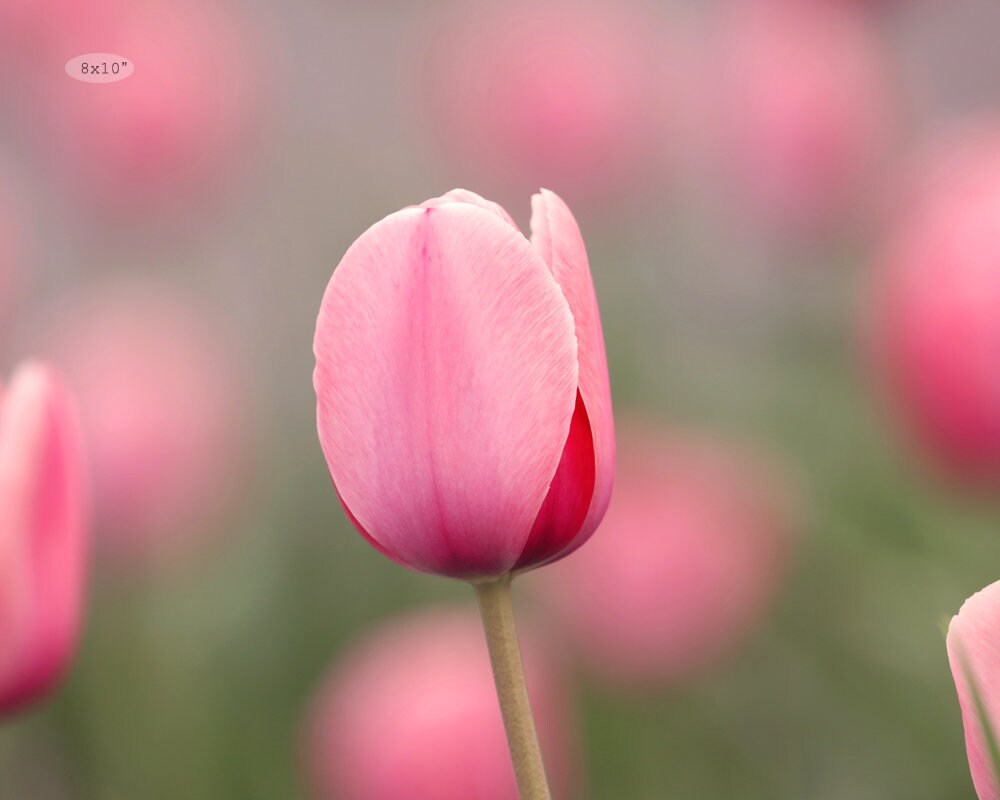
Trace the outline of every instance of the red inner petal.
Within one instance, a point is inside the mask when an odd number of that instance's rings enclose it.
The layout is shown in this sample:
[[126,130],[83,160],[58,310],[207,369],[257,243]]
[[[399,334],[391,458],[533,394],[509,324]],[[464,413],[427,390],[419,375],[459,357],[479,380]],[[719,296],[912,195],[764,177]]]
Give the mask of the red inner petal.
[[590,505],[595,487],[595,454],[590,422],[579,390],[569,432],[555,476],[534,523],[530,534],[515,568],[520,569],[538,565],[554,557],[571,544],[580,530]]

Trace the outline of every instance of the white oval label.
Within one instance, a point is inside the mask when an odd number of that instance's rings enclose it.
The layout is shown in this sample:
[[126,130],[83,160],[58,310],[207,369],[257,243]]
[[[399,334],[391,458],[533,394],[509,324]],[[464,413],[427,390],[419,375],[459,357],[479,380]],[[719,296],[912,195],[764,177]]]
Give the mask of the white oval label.
[[78,56],[71,59],[66,63],[65,70],[69,76],[84,82],[95,83],[109,83],[124,79],[132,74],[134,66],[130,60],[117,55],[106,53],[92,53]]

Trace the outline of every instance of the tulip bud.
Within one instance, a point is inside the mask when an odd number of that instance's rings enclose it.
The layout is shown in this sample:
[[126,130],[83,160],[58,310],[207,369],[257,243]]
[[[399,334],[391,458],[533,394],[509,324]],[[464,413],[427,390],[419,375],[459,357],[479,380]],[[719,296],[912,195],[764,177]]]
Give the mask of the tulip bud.
[[428,55],[427,117],[445,155],[466,174],[472,174],[494,187],[520,193],[541,183],[556,186],[572,200],[608,202],[610,196],[633,190],[640,181],[647,180],[658,153],[668,148],[663,111],[672,98],[665,67],[675,64],[677,53],[658,16],[640,3],[623,3],[606,0],[519,0],[486,6],[471,3],[438,31]]
[[248,450],[248,397],[235,355],[227,345],[226,331],[189,298],[166,290],[162,286],[133,283],[107,287],[99,294],[74,298],[74,305],[52,319],[46,347],[66,369],[79,395],[82,420],[90,446],[94,476],[98,530],[102,551],[129,565],[191,553],[226,512],[237,494]]
[[[969,762],[974,784],[980,800],[999,800],[1000,785],[996,771],[997,765],[996,738],[1000,731],[1000,581],[969,597],[949,625],[947,640],[948,656],[961,707]],[[993,737],[993,746],[989,741],[989,736]]]
[[970,482],[1000,485],[1000,224],[1000,128],[982,127],[940,145],[920,165],[903,198],[904,205],[885,246],[872,299],[870,325],[877,370],[905,424],[928,455],[954,475]]
[[495,578],[559,559],[586,541],[602,518],[611,494],[614,446],[609,383],[598,311],[582,237],[570,210],[555,194],[544,190],[534,197],[530,242],[500,207],[464,190],[394,213],[374,225],[351,246],[333,275],[322,302],[314,345],[319,437],[338,496],[354,525],[378,550],[410,568],[463,579]]
[[88,545],[88,531],[81,446],[72,401],[60,378],[43,365],[25,364],[15,373],[8,388],[0,397],[0,714],[7,714],[43,696],[61,678],[75,652],[83,609]]
[[[229,183],[250,143],[252,113],[261,83],[240,12],[212,2],[116,3],[105,0],[71,4],[46,0],[53,8],[45,13],[31,12],[22,0],[4,0],[14,5],[22,25],[39,40],[48,69],[38,70],[34,53],[21,81],[32,87],[28,110],[35,126],[32,144],[39,148],[44,163],[52,165],[59,186],[74,189],[77,212],[123,216],[154,212],[161,223],[167,214],[182,213],[187,205],[202,208],[205,201]],[[120,57],[135,67],[131,76],[96,90],[92,84],[71,79],[61,68],[68,60],[96,51]]]
[[716,146],[712,161],[721,163],[722,179],[727,195],[738,199],[741,210],[769,229],[795,234],[826,230],[866,195],[867,180],[879,164],[891,140],[895,105],[886,57],[865,13],[849,4],[790,0],[740,0],[731,4],[706,71],[716,74],[710,128],[705,138]]
[[590,673],[618,687],[652,688],[686,679],[730,654],[759,624],[782,583],[792,543],[789,506],[783,489],[757,460],[718,443],[665,435],[662,431],[633,431],[621,440],[615,494],[600,531],[583,551],[533,578],[534,587]]
[[[459,611],[425,611],[387,624],[360,641],[331,672],[312,706],[305,738],[305,767],[316,800],[514,800],[518,797],[482,632],[475,616]],[[524,636],[523,641],[528,682],[551,778],[563,798],[572,796],[569,765],[573,744],[566,704],[554,664],[534,637]]]

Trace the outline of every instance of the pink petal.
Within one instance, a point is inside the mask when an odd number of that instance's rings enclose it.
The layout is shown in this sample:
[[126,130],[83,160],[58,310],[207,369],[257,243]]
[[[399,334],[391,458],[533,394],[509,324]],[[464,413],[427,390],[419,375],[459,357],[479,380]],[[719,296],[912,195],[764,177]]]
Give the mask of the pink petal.
[[570,548],[563,555],[580,546],[593,533],[607,510],[613,488],[615,449],[614,428],[608,371],[599,312],[585,247],[579,228],[569,208],[555,193],[544,189],[532,197],[532,244],[548,265],[567,300],[574,319],[579,351],[579,390],[590,425],[594,452],[594,491],[586,517]]
[[595,483],[594,445],[588,418],[579,391],[569,434],[558,469],[517,564],[518,571],[539,566],[561,556],[576,540],[591,505]]
[[320,311],[315,342],[319,434],[334,484],[359,526],[395,558],[418,569],[461,578],[504,574],[517,562],[559,463],[573,413],[578,371],[572,317],[558,286],[525,238],[495,214],[469,203],[446,203],[436,207],[403,209],[373,226],[349,249],[330,282]]
[[19,500],[24,491],[22,487],[26,482],[18,459],[19,447],[14,436],[4,433],[14,428],[11,419],[11,403],[0,391],[0,695],[8,681],[7,677],[17,665],[28,627],[26,621],[30,612],[30,570],[24,567],[28,562],[28,541],[22,534],[25,528],[23,505]]
[[900,202],[872,283],[867,331],[874,376],[882,385],[894,416],[892,421],[912,438],[929,465],[970,488],[1000,487],[1000,319],[1000,228],[996,225],[1000,203],[1000,127],[994,121],[978,120],[933,142],[916,162],[899,193]]
[[513,219],[505,209],[500,205],[468,190],[459,188],[454,189],[439,197],[426,201],[419,206],[423,208],[435,208],[447,203],[465,203],[477,206],[495,214],[513,227],[519,230]]
[[998,800],[1000,793],[991,763],[990,753],[981,726],[976,704],[966,678],[967,673],[973,679],[995,736],[1000,734],[1000,582],[996,582],[969,598],[949,625],[947,647],[951,668],[956,685],[964,723],[968,757],[974,784],[980,800]]
[[6,655],[0,663],[0,712],[6,712],[40,696],[62,675],[75,649],[81,619],[88,544],[82,461],[75,410],[60,380],[44,366],[26,365],[15,375],[0,412],[0,538],[3,542],[3,577],[15,579],[18,593],[4,593],[0,615],[0,635]]

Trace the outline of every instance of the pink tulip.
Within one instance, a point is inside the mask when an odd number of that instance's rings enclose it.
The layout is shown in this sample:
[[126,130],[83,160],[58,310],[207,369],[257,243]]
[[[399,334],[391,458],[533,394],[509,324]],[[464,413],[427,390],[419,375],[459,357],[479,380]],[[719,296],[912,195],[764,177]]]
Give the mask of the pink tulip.
[[898,409],[926,452],[956,475],[972,482],[1000,484],[1000,231],[997,220],[1000,209],[1000,126],[986,126],[940,144],[922,163],[915,179],[905,189],[903,209],[888,239],[873,296],[871,319],[872,341],[878,371]]
[[0,396],[0,715],[8,714],[41,697],[53,687],[66,670],[76,648],[83,608],[88,534],[81,446],[72,402],[62,381],[45,366],[27,363],[16,372],[6,392]]
[[490,186],[519,195],[540,184],[555,186],[571,200],[608,202],[610,194],[622,194],[649,177],[654,158],[666,146],[661,108],[669,105],[669,82],[662,73],[677,57],[666,32],[658,29],[661,21],[644,4],[605,0],[518,0],[512,3],[472,4],[438,31],[430,49],[426,114],[443,153],[462,174],[470,174]]
[[688,678],[732,652],[760,623],[783,579],[791,543],[789,505],[777,484],[756,460],[719,444],[637,430],[621,439],[615,496],[602,527],[588,547],[533,579],[536,591],[592,674],[619,687],[656,687]]
[[967,599],[949,625],[947,640],[948,655],[961,707],[969,762],[974,784],[980,800],[999,800],[1000,792],[980,714],[972,689],[974,685],[986,716],[985,720],[995,737],[1000,735],[1000,581],[989,586]]
[[498,577],[559,559],[585,542],[602,518],[611,494],[614,442],[609,385],[600,321],[583,241],[570,210],[555,194],[544,190],[532,198],[532,241],[524,237],[503,209],[470,192],[460,190],[390,215],[366,231],[349,249],[329,282],[318,319],[315,341],[319,439],[342,504],[355,526],[378,550],[410,568],[460,578]]
[[[5,72],[0,81],[6,81],[15,76],[22,80],[38,67],[30,59],[42,57],[46,59],[53,55],[53,48],[62,36],[72,28],[89,25],[88,18],[96,12],[100,15],[103,2],[91,0],[0,0],[0,45],[10,57]],[[56,59],[55,67],[60,65]]]
[[708,141],[714,141],[727,193],[739,199],[741,208],[768,228],[795,233],[828,228],[872,188],[868,180],[888,148],[895,114],[886,56],[863,11],[852,4],[790,0],[740,0],[733,4],[705,70],[717,78]]
[[[518,797],[483,637],[477,618],[462,611],[427,611],[389,623],[358,643],[328,677],[312,708],[305,740],[305,764],[314,797],[341,800],[514,800]],[[555,667],[537,640],[526,636],[523,642],[528,679],[551,778],[561,797],[572,797],[570,764],[573,742],[566,704]]]
[[[35,64],[22,79],[31,85],[31,109],[36,115],[38,156],[51,165],[60,184],[72,187],[80,199],[74,208],[84,214],[103,212],[122,214],[176,212],[189,205],[202,205],[206,197],[227,185],[248,149],[256,93],[261,87],[243,18],[223,5],[176,2],[116,3],[103,0],[81,4],[44,0],[53,7],[51,14],[30,14],[30,6],[21,9],[21,20],[45,46],[41,51],[50,69],[41,72]],[[68,59],[97,51],[122,56],[136,67],[130,78],[99,86],[71,79],[62,69]],[[24,0],[0,0],[18,7]]]
[[105,551],[124,560],[165,557],[191,552],[234,501],[247,451],[247,403],[238,361],[227,342],[225,331],[200,312],[193,300],[158,286],[135,283],[112,286],[93,296],[74,299],[75,306],[54,320],[48,346],[72,378],[80,398],[82,418],[92,453],[99,535]]

